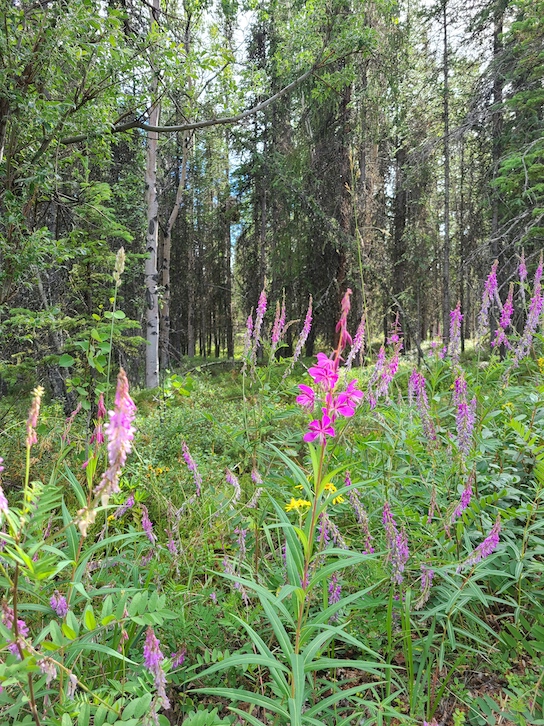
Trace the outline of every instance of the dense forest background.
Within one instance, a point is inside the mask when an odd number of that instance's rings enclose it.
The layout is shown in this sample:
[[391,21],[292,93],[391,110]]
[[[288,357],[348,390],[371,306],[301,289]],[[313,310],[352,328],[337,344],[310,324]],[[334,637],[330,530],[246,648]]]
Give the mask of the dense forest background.
[[[464,340],[475,333],[481,288],[495,259],[503,298],[522,259],[534,269],[544,240],[544,3],[540,0],[393,2],[385,0],[220,0],[110,0],[1,1],[0,54],[0,352],[2,381],[11,383],[37,364],[56,394],[65,395],[67,372],[74,387],[88,385],[74,373],[89,367],[103,371],[113,355],[141,383],[151,387],[184,356],[234,356],[248,316],[264,288],[273,302],[286,298],[289,344],[300,330],[311,295],[314,321],[305,352],[333,343],[343,292],[353,288],[352,327],[365,311],[370,339],[382,336],[398,313],[407,348],[437,335],[447,342],[450,310],[461,302]],[[116,287],[111,275],[120,246],[127,252],[122,285]]]

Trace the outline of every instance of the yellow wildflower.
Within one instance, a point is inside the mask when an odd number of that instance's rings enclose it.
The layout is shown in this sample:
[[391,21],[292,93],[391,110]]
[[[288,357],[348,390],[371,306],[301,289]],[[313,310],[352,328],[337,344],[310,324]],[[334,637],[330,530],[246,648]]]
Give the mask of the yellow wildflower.
[[332,503],[334,504],[343,503],[345,500],[343,496],[341,495],[333,499]]
[[301,499],[290,498],[291,500],[285,507],[286,511],[296,510],[298,511],[306,507],[311,507],[311,502]]
[[327,491],[333,493],[337,491],[337,489],[333,483],[332,482],[328,482],[324,487],[324,491]]
[[304,488],[304,486],[302,485],[296,485],[294,488],[298,490],[303,490]]

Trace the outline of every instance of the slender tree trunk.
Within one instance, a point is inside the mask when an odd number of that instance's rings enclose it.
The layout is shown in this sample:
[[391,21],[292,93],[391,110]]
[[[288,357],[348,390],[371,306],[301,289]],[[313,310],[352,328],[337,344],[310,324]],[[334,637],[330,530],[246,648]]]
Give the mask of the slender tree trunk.
[[[159,306],[157,284],[158,279],[157,264],[158,242],[157,162],[158,132],[147,132],[147,143],[145,184],[146,190],[147,222],[146,243],[147,256],[145,267],[146,309],[146,387],[151,388],[157,387],[159,383]],[[158,76],[152,67],[152,80],[150,89],[153,106],[149,118],[150,125],[158,126],[160,118],[160,104],[157,100]],[[151,22],[158,22],[159,0],[153,0],[153,6],[151,12]]]
[[172,240],[172,233],[182,205],[186,184],[189,135],[184,133],[180,177],[176,193],[175,201],[168,220],[164,234],[162,249],[161,274],[161,281],[163,293],[160,322],[160,333],[159,337],[161,369],[167,369],[170,364],[170,324],[171,290],[170,271]]
[[449,111],[449,68],[448,45],[447,10],[447,0],[443,0],[442,10],[443,14],[443,56],[444,78],[443,101],[444,127],[444,142],[443,146],[444,162],[444,232],[442,258],[442,312],[443,340],[446,345],[449,341],[449,316],[451,307],[450,299],[450,171]]

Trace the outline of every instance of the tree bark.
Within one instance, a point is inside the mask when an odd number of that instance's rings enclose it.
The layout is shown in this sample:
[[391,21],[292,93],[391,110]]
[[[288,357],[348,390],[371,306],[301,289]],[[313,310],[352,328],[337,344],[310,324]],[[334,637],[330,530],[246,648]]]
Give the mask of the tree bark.
[[[159,383],[159,307],[157,283],[158,279],[157,264],[158,242],[158,208],[157,185],[157,164],[158,132],[148,130],[147,139],[146,166],[145,179],[147,216],[146,249],[148,255],[145,265],[146,313],[146,387],[151,388],[157,387]],[[156,101],[158,86],[158,75],[152,67],[152,79],[150,89],[153,106],[149,118],[151,126],[158,126],[160,117],[160,103]],[[157,22],[159,7],[159,0],[153,0],[153,8],[151,12],[151,22]]]
[[447,12],[447,0],[443,0],[442,8],[443,16],[443,65],[444,81],[443,98],[444,132],[443,152],[444,156],[444,231],[442,257],[442,311],[443,339],[445,344],[449,344],[449,316],[451,307],[450,302],[450,182],[450,153],[449,130],[449,68],[448,45]]

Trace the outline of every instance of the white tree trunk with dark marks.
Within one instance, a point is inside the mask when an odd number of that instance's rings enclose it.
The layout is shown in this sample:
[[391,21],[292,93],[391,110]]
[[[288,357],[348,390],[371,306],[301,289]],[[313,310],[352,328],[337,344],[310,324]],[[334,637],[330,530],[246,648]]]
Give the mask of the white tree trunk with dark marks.
[[[159,307],[157,283],[158,279],[157,264],[158,242],[158,203],[156,179],[157,175],[157,160],[158,132],[148,131],[147,138],[146,169],[145,176],[147,219],[146,244],[147,257],[145,267],[146,309],[146,387],[151,388],[157,387],[159,383]],[[154,126],[158,125],[160,118],[160,104],[157,100],[158,78],[156,71],[152,68],[153,77],[150,89],[153,104],[149,119],[150,124]],[[152,23],[158,17],[159,0],[153,0]]]

